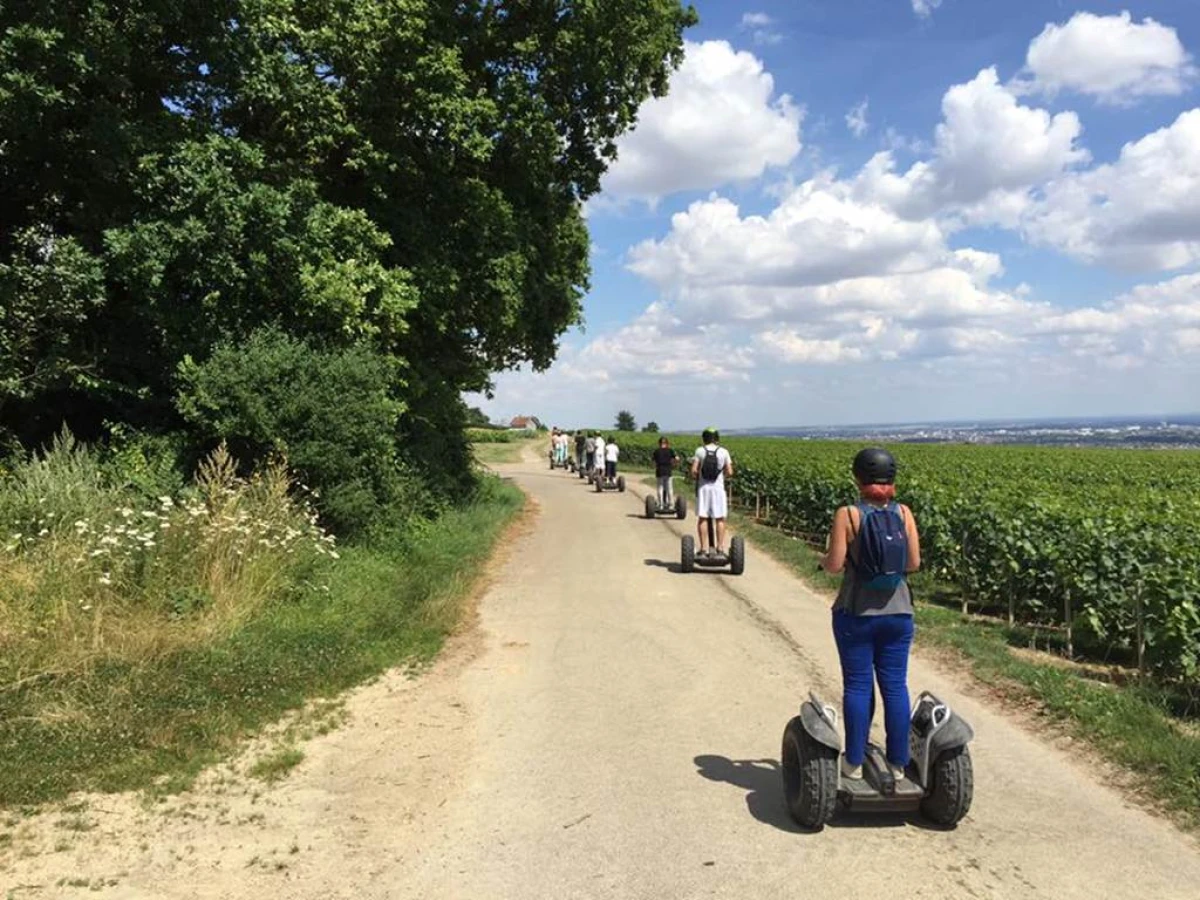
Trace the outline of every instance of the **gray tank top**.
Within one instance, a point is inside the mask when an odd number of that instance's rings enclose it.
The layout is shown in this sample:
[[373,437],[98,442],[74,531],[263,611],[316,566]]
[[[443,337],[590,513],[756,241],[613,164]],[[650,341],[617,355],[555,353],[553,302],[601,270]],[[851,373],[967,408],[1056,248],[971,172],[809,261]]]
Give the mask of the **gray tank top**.
[[848,550],[843,579],[833,606],[834,610],[844,610],[853,615],[871,616],[888,615],[914,615],[911,592],[906,580],[895,588],[882,591],[867,587],[861,583],[850,556],[853,549],[852,545]]

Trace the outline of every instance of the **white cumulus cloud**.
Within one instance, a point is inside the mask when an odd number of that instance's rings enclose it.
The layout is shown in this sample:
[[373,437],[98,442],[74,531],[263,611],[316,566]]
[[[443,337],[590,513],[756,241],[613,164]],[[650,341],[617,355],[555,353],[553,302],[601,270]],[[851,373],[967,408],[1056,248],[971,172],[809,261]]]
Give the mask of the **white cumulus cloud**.
[[636,128],[618,141],[618,158],[602,181],[605,194],[616,199],[639,199],[653,202],[676,192],[712,189],[727,183],[756,179],[770,168],[784,166],[795,160],[801,149],[802,111],[787,94],[776,95],[773,78],[754,54],[734,50],[726,41],[687,42],[684,62],[673,76],[667,97],[648,100],[640,109]]
[[1173,123],[1123,147],[1116,161],[1056,179],[1047,186],[1042,197],[1024,217],[1024,233],[1030,241],[1055,248],[1085,262],[1102,262],[1132,269],[1167,270],[1200,263],[1200,108],[1182,113]]
[[911,0],[911,5],[914,13],[921,18],[928,18],[932,13],[936,9],[941,5],[942,0]]
[[1026,62],[1029,78],[1024,88],[1053,95],[1061,91],[1073,91],[1092,96],[1104,103],[1127,103],[1141,97],[1161,95],[1176,96],[1182,94],[1196,77],[1196,70],[1175,29],[1148,18],[1136,23],[1127,11],[1118,15],[1102,16],[1079,11],[1064,24],[1050,23],[1029,45]]
[[1083,127],[1073,111],[1052,115],[1046,110],[1022,105],[1015,94],[1000,83],[995,67],[982,70],[972,81],[952,86],[942,98],[943,121],[936,127],[932,158],[915,163],[907,172],[897,175],[891,151],[883,151],[868,163],[856,181],[861,196],[885,202],[907,217],[924,218],[940,212],[962,211],[971,220],[1012,222],[1015,213],[1023,209],[1029,189],[1090,158],[1088,152],[1077,144]]

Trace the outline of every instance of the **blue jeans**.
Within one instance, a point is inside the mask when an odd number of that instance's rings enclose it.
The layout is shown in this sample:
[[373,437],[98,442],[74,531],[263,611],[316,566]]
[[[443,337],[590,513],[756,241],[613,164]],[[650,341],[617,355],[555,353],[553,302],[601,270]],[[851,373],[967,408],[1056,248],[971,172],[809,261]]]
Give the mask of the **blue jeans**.
[[848,765],[857,766],[863,763],[871,723],[874,713],[874,682],[877,678],[883,702],[886,737],[886,757],[892,765],[906,766],[909,760],[910,699],[907,687],[907,665],[914,632],[914,621],[912,615],[856,616],[841,610],[833,612],[833,631],[840,658],[844,685],[843,704],[846,742],[844,756]]

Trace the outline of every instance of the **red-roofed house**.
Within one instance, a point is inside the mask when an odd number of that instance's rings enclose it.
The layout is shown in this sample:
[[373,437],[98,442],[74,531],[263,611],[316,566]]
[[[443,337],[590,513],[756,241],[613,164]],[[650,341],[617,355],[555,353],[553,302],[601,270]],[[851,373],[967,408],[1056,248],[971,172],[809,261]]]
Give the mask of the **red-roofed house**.
[[511,430],[515,430],[536,431],[542,427],[540,420],[533,416],[519,416],[512,419],[509,428]]

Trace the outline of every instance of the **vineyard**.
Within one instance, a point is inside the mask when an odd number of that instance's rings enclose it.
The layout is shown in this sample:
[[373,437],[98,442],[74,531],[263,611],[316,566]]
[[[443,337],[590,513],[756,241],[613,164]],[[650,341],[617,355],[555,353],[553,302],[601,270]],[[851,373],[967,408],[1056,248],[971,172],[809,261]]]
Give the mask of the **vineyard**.
[[[1079,644],[1113,653],[1166,680],[1196,686],[1200,679],[1200,454],[1193,452],[915,444],[890,447],[899,462],[898,494],[913,509],[921,528],[924,570],[938,581],[955,586],[965,610],[1005,616],[1009,622],[1056,629],[1064,635],[1068,654]],[[733,489],[736,503],[773,525],[803,534],[824,535],[836,509],[857,496],[848,465],[861,444],[764,438],[732,438],[724,442],[733,455],[736,472]],[[623,459],[632,464],[647,464],[658,435],[622,434]],[[695,435],[671,440],[685,456],[695,450]]]

